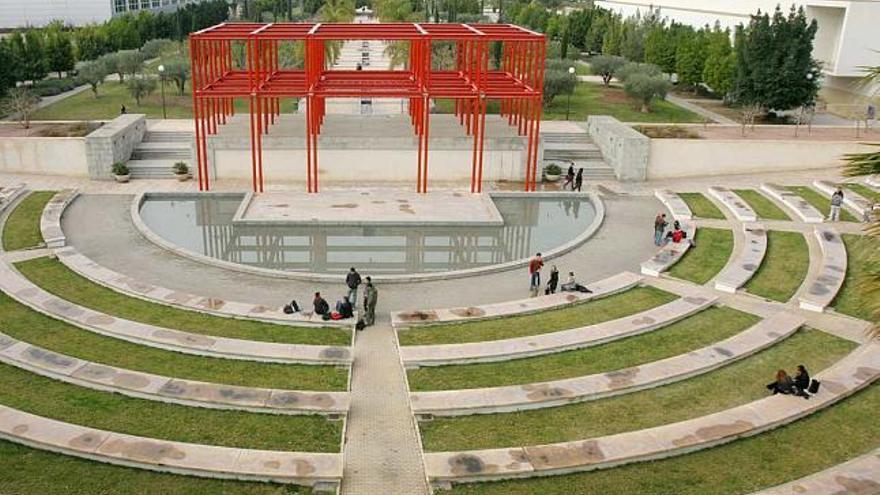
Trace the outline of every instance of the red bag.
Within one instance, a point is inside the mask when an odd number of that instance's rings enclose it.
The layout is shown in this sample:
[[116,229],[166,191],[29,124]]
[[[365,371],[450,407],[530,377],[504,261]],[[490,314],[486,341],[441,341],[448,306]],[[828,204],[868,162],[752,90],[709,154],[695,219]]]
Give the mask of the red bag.
[[672,237],[672,241],[673,243],[677,243],[681,242],[684,236],[684,232],[681,230],[677,230],[673,232]]
[[339,320],[343,319],[341,313],[334,311],[331,314],[331,319],[334,320]]

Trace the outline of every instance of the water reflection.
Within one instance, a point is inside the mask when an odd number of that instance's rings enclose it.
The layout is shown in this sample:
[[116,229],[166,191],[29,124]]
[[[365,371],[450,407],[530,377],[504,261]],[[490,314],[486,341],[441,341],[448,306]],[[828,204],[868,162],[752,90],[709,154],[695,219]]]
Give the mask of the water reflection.
[[326,273],[343,273],[355,265],[363,272],[378,274],[395,274],[445,271],[478,267],[526,258],[538,251],[547,251],[574,239],[590,224],[595,214],[594,206],[584,198],[494,198],[496,205],[504,220],[504,227],[417,227],[263,226],[233,224],[232,219],[243,197],[224,195],[182,195],[173,197],[148,197],[141,208],[142,219],[156,233],[181,247],[222,260],[248,265],[281,270]]

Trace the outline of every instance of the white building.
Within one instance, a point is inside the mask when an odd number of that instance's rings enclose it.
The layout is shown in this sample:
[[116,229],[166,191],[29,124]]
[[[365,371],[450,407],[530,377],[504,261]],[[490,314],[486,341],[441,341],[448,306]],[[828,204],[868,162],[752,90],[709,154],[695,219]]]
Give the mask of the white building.
[[131,12],[136,13],[142,10],[164,11],[172,11],[189,3],[196,3],[203,0],[0,0],[0,29],[8,29],[31,26],[40,27],[58,19],[66,24],[77,26],[95,22],[99,23],[109,20],[112,16]]
[[863,74],[861,67],[880,65],[880,0],[597,0],[595,4],[628,15],[651,8],[660,9],[661,16],[694,26],[713,25],[717,21],[724,27],[732,28],[738,24],[748,24],[750,15],[758,11],[771,12],[779,5],[786,11],[792,4],[804,7],[808,17],[817,20],[818,26],[814,49],[814,57],[822,62],[824,74],[823,96],[833,103],[851,101],[854,94],[863,96],[874,92],[877,88],[867,88],[859,84]]

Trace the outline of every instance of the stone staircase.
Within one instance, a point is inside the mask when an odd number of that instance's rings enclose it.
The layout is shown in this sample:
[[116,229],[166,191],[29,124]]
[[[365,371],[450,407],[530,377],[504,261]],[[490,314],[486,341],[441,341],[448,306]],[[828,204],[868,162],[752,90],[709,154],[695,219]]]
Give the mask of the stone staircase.
[[187,163],[191,170],[193,133],[177,131],[146,131],[143,141],[135,148],[128,164],[133,179],[174,179],[173,168],[174,163],[181,161]]
[[563,170],[567,169],[569,162],[574,161],[576,169],[584,168],[584,180],[615,180],[616,176],[613,169],[605,162],[599,149],[592,141],[587,133],[561,132],[547,132],[541,134],[544,146],[544,164],[557,163]]

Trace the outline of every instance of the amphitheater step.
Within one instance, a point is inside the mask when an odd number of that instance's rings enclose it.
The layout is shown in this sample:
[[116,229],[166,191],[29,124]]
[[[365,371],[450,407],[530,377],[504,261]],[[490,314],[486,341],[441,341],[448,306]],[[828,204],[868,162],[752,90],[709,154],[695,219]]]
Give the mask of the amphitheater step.
[[181,161],[190,165],[188,159],[173,160],[165,159],[132,159],[127,164],[131,173],[131,177],[135,179],[171,179],[175,178],[173,171],[174,162]]
[[183,142],[190,143],[194,137],[192,132],[159,131],[147,131],[145,134],[142,142]]

